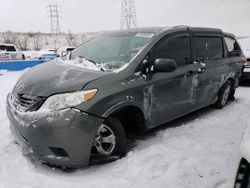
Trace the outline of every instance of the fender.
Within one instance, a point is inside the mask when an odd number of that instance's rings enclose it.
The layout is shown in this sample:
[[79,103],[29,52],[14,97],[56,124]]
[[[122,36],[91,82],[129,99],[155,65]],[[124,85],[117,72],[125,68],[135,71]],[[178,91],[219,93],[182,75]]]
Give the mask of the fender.
[[127,101],[122,101],[110,107],[107,111],[103,113],[102,117],[106,118],[107,117],[116,112],[126,107],[135,107],[139,109],[143,112],[144,118],[145,116],[145,111],[143,109],[143,105],[140,103],[135,101],[131,101],[125,100]]

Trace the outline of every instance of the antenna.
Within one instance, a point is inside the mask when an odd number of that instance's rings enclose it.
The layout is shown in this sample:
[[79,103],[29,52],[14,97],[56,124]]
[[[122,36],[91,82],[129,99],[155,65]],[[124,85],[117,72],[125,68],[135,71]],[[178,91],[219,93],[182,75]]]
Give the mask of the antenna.
[[121,9],[121,23],[120,28],[122,29],[126,28],[127,29],[134,28],[132,27],[136,28],[137,26],[136,10],[135,5],[135,0],[122,0]]

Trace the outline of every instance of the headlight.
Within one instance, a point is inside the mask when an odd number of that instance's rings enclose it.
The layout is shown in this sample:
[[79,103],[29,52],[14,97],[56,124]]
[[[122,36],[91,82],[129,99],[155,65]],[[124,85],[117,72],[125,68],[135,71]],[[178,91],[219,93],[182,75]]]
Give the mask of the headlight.
[[95,95],[97,91],[97,89],[90,89],[92,90],[88,90],[70,93],[58,94],[52,96],[47,99],[40,108],[42,110],[57,110],[75,106],[80,104],[80,103],[88,101],[92,99]]

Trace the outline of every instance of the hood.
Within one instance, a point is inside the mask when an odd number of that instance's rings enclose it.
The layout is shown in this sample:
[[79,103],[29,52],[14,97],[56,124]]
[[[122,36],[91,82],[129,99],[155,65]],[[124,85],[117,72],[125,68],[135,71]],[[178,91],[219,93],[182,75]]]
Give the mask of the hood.
[[25,94],[33,96],[40,96],[47,97],[53,94],[60,93],[76,91],[80,90],[88,83],[92,81],[101,78],[111,73],[86,69],[76,66],[64,63],[57,61],[50,61],[52,62],[43,63],[31,69],[24,74],[18,81],[15,87],[14,91],[19,94]]

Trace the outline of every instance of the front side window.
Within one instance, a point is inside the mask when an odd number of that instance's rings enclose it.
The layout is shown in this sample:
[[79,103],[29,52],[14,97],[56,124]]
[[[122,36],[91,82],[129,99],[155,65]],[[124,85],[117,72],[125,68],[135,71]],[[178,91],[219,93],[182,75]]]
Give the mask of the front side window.
[[178,36],[180,37],[176,37],[168,39],[164,41],[158,46],[155,49],[153,53],[154,59],[164,58],[176,60],[175,61],[178,67],[179,66],[183,66],[188,64],[190,59],[190,38],[187,36]]
[[223,56],[223,47],[222,38],[218,37],[193,37],[193,49],[194,59],[199,61],[200,60],[215,59],[222,58]]
[[102,70],[109,71],[113,71],[120,68],[125,65],[129,63],[143,48],[152,40],[155,35],[156,34],[150,33],[126,32],[115,32],[113,33],[105,34],[95,38],[85,43],[78,48],[72,51],[71,58],[72,60],[78,57],[82,57],[93,62],[102,68]]

